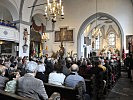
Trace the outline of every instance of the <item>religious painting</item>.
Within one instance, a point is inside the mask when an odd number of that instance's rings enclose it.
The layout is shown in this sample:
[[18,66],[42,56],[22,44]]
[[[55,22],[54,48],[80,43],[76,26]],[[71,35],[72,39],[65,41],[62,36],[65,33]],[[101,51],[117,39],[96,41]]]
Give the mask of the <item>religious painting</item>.
[[61,31],[55,31],[55,42],[60,42],[61,41],[60,32]]
[[73,41],[73,30],[67,30],[67,34],[65,40],[66,41]]
[[129,42],[133,41],[133,35],[127,35],[126,38],[126,50],[130,49],[128,48],[129,46]]
[[73,41],[73,30],[67,30],[67,27],[63,28],[60,28],[60,31],[55,31],[55,42],[68,41]]

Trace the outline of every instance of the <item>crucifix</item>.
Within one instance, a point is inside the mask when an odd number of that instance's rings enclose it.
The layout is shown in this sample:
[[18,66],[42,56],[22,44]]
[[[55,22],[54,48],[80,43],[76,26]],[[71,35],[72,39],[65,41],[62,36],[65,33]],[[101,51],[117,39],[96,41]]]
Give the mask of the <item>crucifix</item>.
[[55,42],[59,42],[68,41],[73,41],[73,30],[68,30],[66,26],[65,28],[60,28],[60,31],[55,31]]
[[60,31],[55,31],[55,42],[61,42],[59,53],[61,57],[63,57],[65,53],[65,48],[63,46],[63,42],[66,41],[73,41],[73,30],[68,30],[67,27],[63,27],[65,28],[60,28]]
[[65,53],[65,47],[64,49],[63,44],[64,38],[66,33],[67,35],[67,28],[62,28],[61,27],[60,32],[59,36],[60,34],[60,39],[61,43],[59,52],[60,54],[60,56],[62,59]]

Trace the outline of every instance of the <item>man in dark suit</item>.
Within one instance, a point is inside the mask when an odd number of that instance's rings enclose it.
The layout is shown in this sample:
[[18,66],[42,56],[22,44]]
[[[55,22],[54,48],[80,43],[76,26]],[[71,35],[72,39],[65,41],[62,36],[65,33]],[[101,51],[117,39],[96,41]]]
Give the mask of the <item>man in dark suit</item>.
[[32,61],[31,61],[27,64],[26,71],[27,73],[22,77],[19,79],[18,80],[17,94],[24,97],[28,97],[35,100],[47,100],[48,98],[47,93],[46,93],[44,85],[42,80],[40,80],[36,78],[35,79],[36,71],[38,66],[36,62]]

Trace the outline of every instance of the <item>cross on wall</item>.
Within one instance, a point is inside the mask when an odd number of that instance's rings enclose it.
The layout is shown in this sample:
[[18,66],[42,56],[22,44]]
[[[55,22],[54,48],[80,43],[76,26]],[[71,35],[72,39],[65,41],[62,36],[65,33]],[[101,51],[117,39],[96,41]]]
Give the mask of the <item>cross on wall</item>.
[[60,31],[55,31],[55,42],[59,42],[68,41],[73,41],[73,30],[68,30],[66,26],[65,28],[60,28]]

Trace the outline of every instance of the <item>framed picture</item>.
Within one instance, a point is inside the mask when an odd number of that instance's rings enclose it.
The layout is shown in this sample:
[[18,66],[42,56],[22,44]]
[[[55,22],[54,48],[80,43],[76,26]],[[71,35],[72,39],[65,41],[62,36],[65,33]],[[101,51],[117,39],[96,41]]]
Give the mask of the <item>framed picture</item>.
[[73,30],[67,30],[67,27],[63,28],[60,28],[60,31],[55,31],[55,42],[61,42],[61,40],[64,41],[73,41]]
[[55,31],[55,42],[60,42],[61,40],[60,31]]
[[73,41],[73,30],[67,30],[67,34],[65,34],[64,41]]
[[133,39],[133,35],[126,35],[126,50],[130,49],[128,48],[129,46],[129,41],[130,43]]

